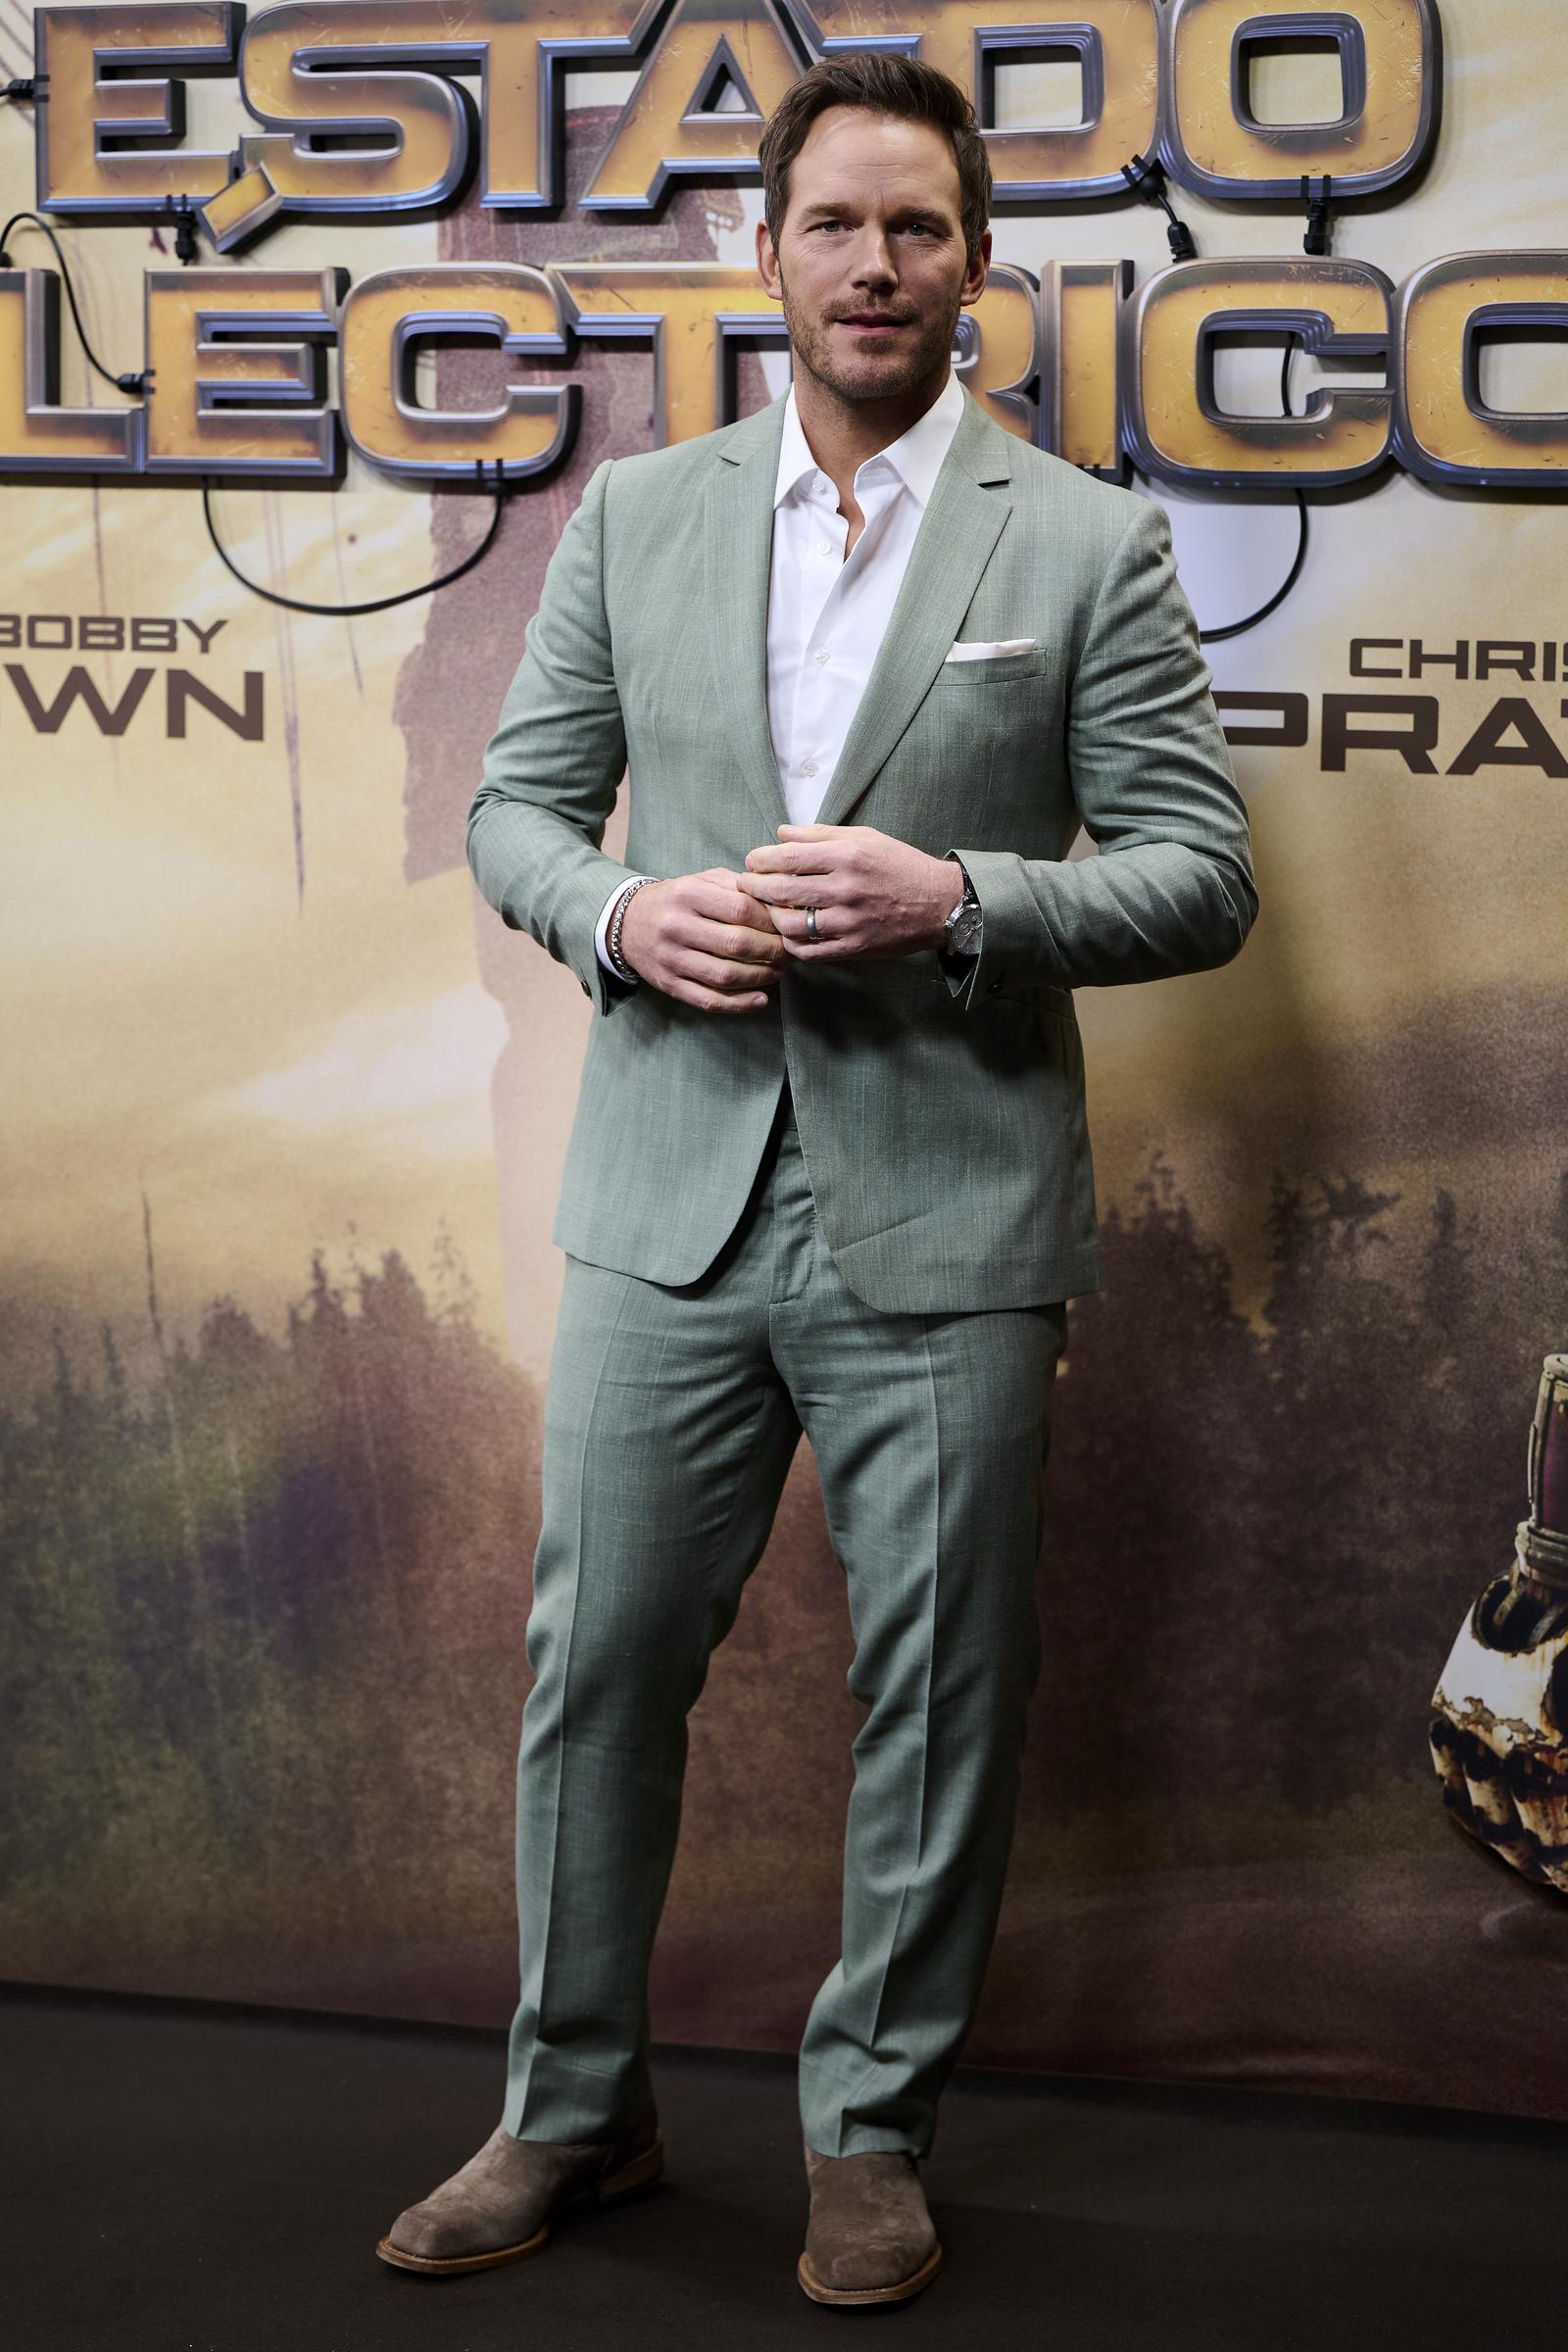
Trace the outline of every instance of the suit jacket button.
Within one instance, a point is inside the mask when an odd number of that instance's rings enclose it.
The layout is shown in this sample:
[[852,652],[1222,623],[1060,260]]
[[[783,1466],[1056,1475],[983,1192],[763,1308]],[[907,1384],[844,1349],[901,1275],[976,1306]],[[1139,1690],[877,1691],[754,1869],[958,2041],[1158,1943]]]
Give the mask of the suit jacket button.
[[1002,983],[1000,979],[994,979],[990,982],[988,992],[994,995],[1002,993]]

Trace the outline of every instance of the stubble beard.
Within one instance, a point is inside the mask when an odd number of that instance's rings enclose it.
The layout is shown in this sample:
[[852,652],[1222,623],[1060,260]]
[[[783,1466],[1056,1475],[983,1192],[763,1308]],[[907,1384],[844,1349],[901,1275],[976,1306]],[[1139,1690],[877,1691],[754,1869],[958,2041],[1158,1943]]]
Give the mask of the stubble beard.
[[929,320],[917,331],[895,364],[875,358],[868,350],[860,364],[845,363],[835,355],[833,322],[807,315],[792,302],[781,265],[778,270],[784,316],[795,362],[838,399],[851,404],[900,399],[937,370],[942,361],[950,361],[962,305],[956,293],[948,316]]

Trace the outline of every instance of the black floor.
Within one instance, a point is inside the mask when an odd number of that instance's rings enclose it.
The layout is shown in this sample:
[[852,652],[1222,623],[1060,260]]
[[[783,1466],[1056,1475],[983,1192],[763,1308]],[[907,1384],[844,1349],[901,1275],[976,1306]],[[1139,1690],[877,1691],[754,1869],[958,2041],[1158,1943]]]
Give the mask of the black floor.
[[469,2156],[499,2121],[504,2036],[495,2034],[14,1986],[0,1988],[2,2340],[14,2352],[717,2352],[836,2342],[855,2330],[896,2328],[901,2345],[1067,2352],[1465,2351],[1556,2352],[1567,2325],[1568,2126],[1268,2094],[958,2073],[922,2176],[947,2261],[926,2293],[895,2310],[828,2310],[809,2304],[794,2279],[807,2205],[791,2061],[666,2048],[655,2067],[669,2170],[663,2186],[621,2207],[564,2221],[543,2255],[488,2273],[431,2281],[389,2270],[372,2250],[391,2219]]

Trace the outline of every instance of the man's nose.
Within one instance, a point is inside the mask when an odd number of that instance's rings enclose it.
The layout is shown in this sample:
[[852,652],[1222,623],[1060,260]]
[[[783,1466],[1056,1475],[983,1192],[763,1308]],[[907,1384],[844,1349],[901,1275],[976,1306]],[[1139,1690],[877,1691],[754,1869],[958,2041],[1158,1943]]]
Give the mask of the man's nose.
[[889,243],[885,232],[877,228],[865,228],[858,237],[853,260],[852,281],[858,285],[885,285],[897,279]]

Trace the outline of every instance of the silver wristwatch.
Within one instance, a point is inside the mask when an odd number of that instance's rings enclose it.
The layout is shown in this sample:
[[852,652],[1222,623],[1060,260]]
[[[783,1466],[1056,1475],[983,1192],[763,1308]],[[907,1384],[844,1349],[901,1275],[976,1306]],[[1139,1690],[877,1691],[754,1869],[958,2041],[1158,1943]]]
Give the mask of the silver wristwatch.
[[970,956],[977,952],[982,910],[971,880],[960,859],[952,857],[963,878],[963,895],[959,903],[946,918],[943,952]]

